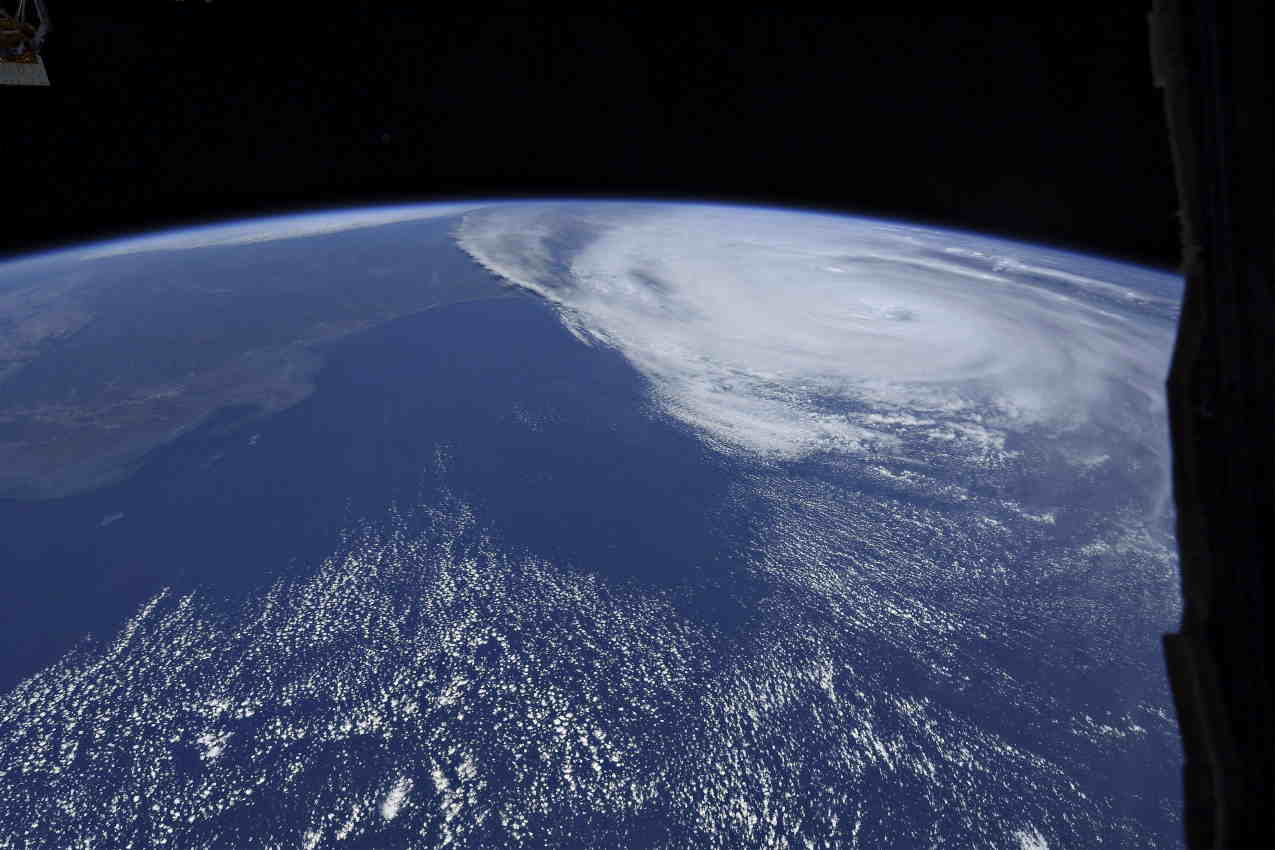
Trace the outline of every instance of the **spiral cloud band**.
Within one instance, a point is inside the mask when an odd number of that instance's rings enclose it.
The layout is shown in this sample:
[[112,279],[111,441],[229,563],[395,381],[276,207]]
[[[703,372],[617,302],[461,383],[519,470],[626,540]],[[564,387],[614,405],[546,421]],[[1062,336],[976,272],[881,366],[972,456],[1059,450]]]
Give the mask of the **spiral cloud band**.
[[[490,206],[467,214],[457,236],[462,247],[489,270],[556,303],[574,333],[616,347],[648,379],[659,406],[723,448],[776,458],[796,458],[820,451],[852,452],[899,450],[900,425],[982,454],[999,451],[1008,432],[1029,426],[1068,427],[1105,419],[1131,429],[1161,411],[1174,300],[1170,294],[1130,290],[1093,278],[1042,265],[1040,249],[1016,252],[1015,243],[961,234],[956,248],[952,233],[865,219],[766,209],[672,204],[598,204]],[[1144,401],[1144,409],[1115,419],[1113,398]]]

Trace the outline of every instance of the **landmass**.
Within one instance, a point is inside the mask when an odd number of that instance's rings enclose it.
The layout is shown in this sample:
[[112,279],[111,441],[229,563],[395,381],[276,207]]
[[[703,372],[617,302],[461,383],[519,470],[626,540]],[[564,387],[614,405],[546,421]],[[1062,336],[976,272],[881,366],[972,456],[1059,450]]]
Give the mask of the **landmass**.
[[[455,301],[509,294],[507,289],[453,245],[450,231],[455,219],[439,218],[361,229],[356,238],[341,232],[247,245],[207,245],[170,251],[108,252],[89,259],[44,260],[39,272],[0,274],[0,498],[50,500],[117,482],[139,467],[149,452],[180,437],[228,406],[252,411],[245,422],[279,413],[310,396],[323,363],[322,346],[400,317]],[[430,268],[420,269],[420,256],[430,256]]]

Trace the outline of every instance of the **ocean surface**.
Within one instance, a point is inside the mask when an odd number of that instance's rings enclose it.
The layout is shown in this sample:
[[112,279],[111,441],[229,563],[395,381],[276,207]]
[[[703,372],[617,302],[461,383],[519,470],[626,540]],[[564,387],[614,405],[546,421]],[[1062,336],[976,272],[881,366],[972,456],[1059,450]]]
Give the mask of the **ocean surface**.
[[[816,258],[813,297],[783,274],[728,295],[713,263],[683,246],[650,260],[676,230],[651,209],[590,215],[515,206],[264,243],[239,235],[174,254],[201,274],[268,256],[275,271],[301,261],[315,238],[324,257],[377,257],[409,238],[429,247],[386,271],[393,317],[313,344],[313,393],[278,411],[231,405],[150,452],[123,481],[55,499],[0,501],[0,562],[11,565],[13,609],[0,635],[0,847],[76,846],[479,847],[1180,847],[1180,749],[1156,639],[1177,617],[1176,557],[1164,492],[1162,413],[1142,392],[1172,328],[1174,288],[1167,276],[1070,255],[898,226],[861,225],[867,248]],[[734,252],[758,251],[778,270],[805,231],[837,225],[790,218],[785,239],[759,246],[751,214],[716,211]],[[983,382],[961,399],[888,382],[889,369],[920,371],[931,360],[936,375]],[[1052,399],[1023,391],[1048,368],[1059,396],[1089,412],[1061,427]],[[257,305],[261,328],[295,314],[306,289],[283,275],[291,294]],[[863,272],[877,288],[840,303],[833,282]],[[1009,328],[1024,351],[999,354],[979,337]],[[865,394],[841,392],[854,368],[871,372]],[[974,298],[971,279],[1006,288],[993,302]],[[1000,392],[1014,394],[1010,427],[992,410]],[[775,329],[811,322],[794,344]],[[416,306],[418,279],[441,303]],[[144,268],[173,271],[157,247]],[[1120,389],[1098,402],[1096,375]],[[320,286],[357,276],[349,263]],[[847,327],[867,334],[847,348]]]

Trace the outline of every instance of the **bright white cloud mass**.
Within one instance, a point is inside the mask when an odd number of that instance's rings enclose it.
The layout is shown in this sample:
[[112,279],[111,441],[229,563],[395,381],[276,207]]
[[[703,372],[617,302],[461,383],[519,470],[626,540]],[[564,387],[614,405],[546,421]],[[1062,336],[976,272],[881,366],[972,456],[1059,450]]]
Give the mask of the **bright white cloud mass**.
[[1149,326],[1129,312],[1154,298],[1087,277],[1014,258],[1015,244],[962,234],[962,253],[952,253],[952,234],[877,221],[766,209],[687,205],[596,204],[571,207],[520,205],[486,207],[466,215],[458,236],[462,246],[488,269],[557,303],[575,333],[616,347],[650,380],[657,403],[721,447],[790,459],[818,451],[898,451],[901,416],[933,439],[941,436],[982,455],[1000,448],[1008,431],[1037,425],[1066,427],[1114,417],[1113,398],[1145,400],[1143,418],[1160,412],[1171,325]]

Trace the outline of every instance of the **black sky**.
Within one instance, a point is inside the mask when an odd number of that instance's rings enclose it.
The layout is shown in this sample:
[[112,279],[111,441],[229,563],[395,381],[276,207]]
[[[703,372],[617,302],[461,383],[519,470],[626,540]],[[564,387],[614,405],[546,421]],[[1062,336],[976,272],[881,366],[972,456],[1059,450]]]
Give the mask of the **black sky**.
[[0,146],[5,160],[0,255],[174,224],[355,204],[457,197],[553,194],[701,198],[813,206],[958,226],[1169,266],[1178,262],[1176,199],[1160,95],[1151,82],[1144,7],[1100,17],[684,17],[652,12],[612,18],[455,17],[395,5],[272,16],[220,1],[124,5],[85,15],[49,0],[55,27],[45,49],[51,89],[0,89]]

